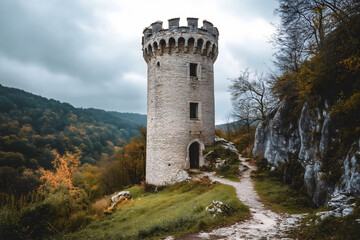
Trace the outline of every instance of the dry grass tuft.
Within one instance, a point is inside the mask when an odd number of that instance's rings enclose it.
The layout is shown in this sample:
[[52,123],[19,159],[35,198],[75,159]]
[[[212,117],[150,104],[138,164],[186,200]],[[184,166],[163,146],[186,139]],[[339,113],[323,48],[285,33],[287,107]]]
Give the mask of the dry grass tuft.
[[104,211],[109,207],[111,201],[110,200],[109,196],[104,196],[104,197],[98,200],[91,205],[91,210],[94,215],[98,216],[102,216],[104,215]]

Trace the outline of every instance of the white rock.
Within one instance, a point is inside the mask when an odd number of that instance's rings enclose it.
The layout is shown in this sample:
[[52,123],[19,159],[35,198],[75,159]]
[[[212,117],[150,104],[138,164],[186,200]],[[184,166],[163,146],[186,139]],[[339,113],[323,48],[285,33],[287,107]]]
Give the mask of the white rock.
[[111,197],[111,201],[114,202],[119,198],[123,196],[127,198],[128,199],[132,198],[131,197],[131,195],[129,191],[122,191],[116,194]]
[[354,208],[353,207],[349,207],[342,210],[342,216],[344,216],[344,217],[349,215],[353,212]]

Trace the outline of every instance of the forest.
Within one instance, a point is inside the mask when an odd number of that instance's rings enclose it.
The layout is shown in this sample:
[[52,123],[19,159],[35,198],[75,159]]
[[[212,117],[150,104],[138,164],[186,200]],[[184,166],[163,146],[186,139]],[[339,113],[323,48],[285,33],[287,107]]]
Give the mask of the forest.
[[131,138],[137,136],[140,128],[146,126],[146,115],[127,113],[109,112],[96,109],[86,109],[76,108],[68,104],[34,95],[18,89],[0,86],[0,199],[5,202],[4,197],[14,196],[15,199],[28,194],[39,187],[40,183],[41,170],[45,171],[54,170],[55,166],[52,162],[64,154],[76,152],[82,158],[78,158],[82,166],[87,166],[99,164],[106,165],[116,154],[120,154],[120,149],[128,144]]

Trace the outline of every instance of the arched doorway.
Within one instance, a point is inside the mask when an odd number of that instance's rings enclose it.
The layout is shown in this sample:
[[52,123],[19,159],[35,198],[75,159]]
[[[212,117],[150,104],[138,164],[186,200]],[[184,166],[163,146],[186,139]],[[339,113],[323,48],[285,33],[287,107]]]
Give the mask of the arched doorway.
[[194,142],[190,145],[189,149],[190,167],[192,169],[196,168],[195,169],[199,168],[199,153],[200,147],[198,142]]

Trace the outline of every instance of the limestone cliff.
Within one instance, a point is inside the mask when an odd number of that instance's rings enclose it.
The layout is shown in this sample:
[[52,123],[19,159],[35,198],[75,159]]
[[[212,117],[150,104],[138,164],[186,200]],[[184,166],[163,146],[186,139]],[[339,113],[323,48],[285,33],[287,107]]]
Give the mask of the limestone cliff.
[[[255,142],[253,154],[263,156],[272,164],[276,166],[278,163],[288,159],[291,154],[296,156],[301,165],[305,168],[304,183],[310,197],[318,205],[330,205],[336,200],[350,196],[360,196],[360,138],[349,146],[345,154],[335,160],[336,166],[325,166],[329,162],[323,160],[329,157],[329,152],[336,152],[341,143],[340,139],[336,137],[338,130],[334,127],[334,123],[329,113],[327,104],[310,110],[308,104],[304,104],[301,112],[296,121],[287,121],[288,116],[292,110],[290,105],[283,101],[271,115],[268,120],[259,124],[256,131]],[[335,181],[330,181],[328,175],[334,173],[323,169],[330,169],[336,167],[331,171],[338,171],[339,175]]]

